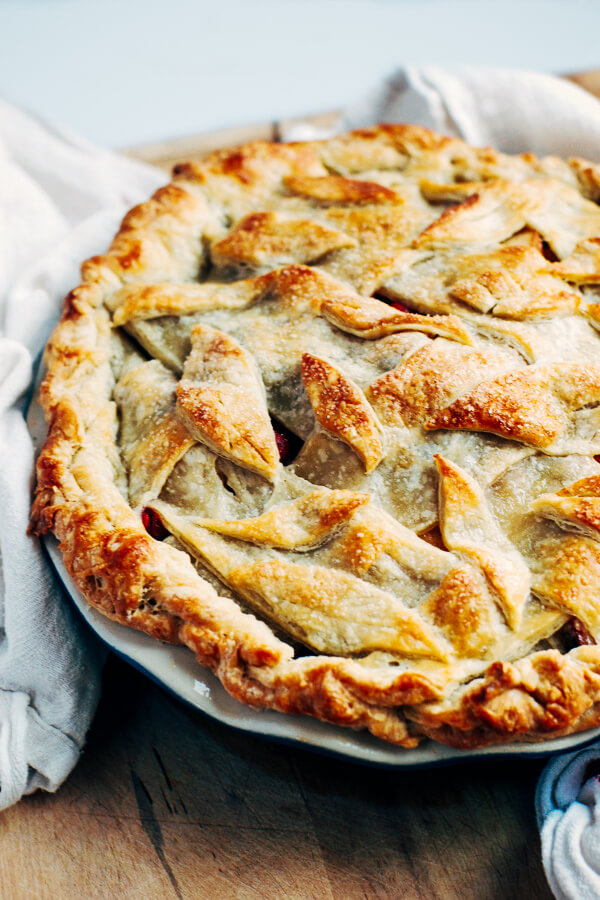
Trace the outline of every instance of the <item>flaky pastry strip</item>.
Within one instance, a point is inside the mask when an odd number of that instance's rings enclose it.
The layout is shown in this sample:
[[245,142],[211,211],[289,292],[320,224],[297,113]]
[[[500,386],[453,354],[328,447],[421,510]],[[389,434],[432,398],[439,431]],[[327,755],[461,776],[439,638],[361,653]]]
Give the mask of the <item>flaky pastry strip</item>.
[[309,551],[329,540],[348,523],[358,508],[369,502],[369,495],[349,491],[318,489],[304,494],[296,500],[270,510],[257,517],[238,520],[194,519],[196,525],[225,536],[252,543],[286,550]]
[[529,570],[521,555],[505,536],[495,521],[487,504],[483,491],[474,479],[458,466],[437,454],[435,458],[440,478],[440,528],[446,545],[450,550],[463,554],[477,565],[486,576],[497,595],[510,627],[516,631],[521,623],[524,607],[529,594],[530,580]]
[[357,454],[364,464],[366,473],[372,472],[384,455],[383,445],[377,420],[373,411],[360,388],[344,373],[328,361],[309,353],[303,353],[301,367],[302,379],[317,420],[326,431],[348,444]]
[[343,571],[310,564],[300,564],[262,553],[248,559],[239,545],[207,530],[165,504],[155,502],[151,506],[158,511],[167,527],[187,549],[257,610],[282,626],[305,644],[322,653],[345,655],[380,650],[411,656],[446,660],[448,652],[446,644],[416,611],[409,609],[390,593]]
[[306,197],[323,205],[366,204],[393,203],[401,201],[398,195],[392,190],[378,183],[358,180],[333,175],[316,177],[306,176],[291,176],[284,178],[284,184],[291,193]]
[[185,363],[182,378],[177,386],[177,414],[194,439],[207,445],[211,450],[271,480],[275,477],[279,464],[279,455],[264,396],[264,389],[252,357],[229,335],[204,325],[198,325],[192,331],[192,350]]
[[228,235],[212,245],[210,252],[214,264],[219,266],[244,265],[256,267],[267,266],[273,267],[291,263],[311,263],[333,250],[353,246],[357,243],[352,237],[315,220],[298,218],[286,218],[271,212],[257,212],[244,217]]
[[134,507],[152,497],[156,497],[176,464],[195,442],[185,427],[180,423],[175,414],[175,393],[177,382],[173,374],[155,359],[128,371],[119,381],[113,392],[121,413],[121,451],[128,470],[130,502]]
[[172,284],[167,282],[158,284],[131,284],[123,288],[114,295],[111,306],[114,310],[112,323],[116,326],[124,325],[133,320],[143,320],[166,316],[183,316],[215,309],[231,309],[244,308],[254,302],[258,293],[253,283],[244,282],[233,285],[193,284]]
[[376,339],[402,331],[418,331],[428,334],[439,335],[468,344],[472,341],[471,334],[456,316],[425,316],[399,309],[376,299],[357,295],[352,297],[328,299],[323,303],[322,314],[337,327],[351,334],[367,339]]
[[562,528],[579,532],[600,541],[600,475],[593,475],[579,480],[555,493],[541,494],[531,505],[531,511],[552,519]]
[[600,367],[579,365],[575,363],[556,363],[551,366],[528,366],[482,383],[433,416],[426,424],[427,429],[454,428],[488,432],[529,445],[546,453],[562,455],[574,452],[592,454],[600,451],[600,420],[595,409],[590,410],[579,429],[578,411],[587,405],[600,403]]
[[426,343],[395,368],[373,381],[367,391],[367,396],[383,423],[390,425],[405,425],[409,427],[424,423],[436,413],[442,410],[454,399],[488,378],[507,370],[512,365],[507,358],[490,352],[485,353],[456,342],[439,339]]

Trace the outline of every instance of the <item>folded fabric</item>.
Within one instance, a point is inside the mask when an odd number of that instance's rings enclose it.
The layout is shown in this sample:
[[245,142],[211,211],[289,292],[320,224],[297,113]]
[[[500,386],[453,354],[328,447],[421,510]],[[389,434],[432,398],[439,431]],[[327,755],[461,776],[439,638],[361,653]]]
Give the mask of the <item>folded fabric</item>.
[[78,281],[79,264],[83,259],[104,249],[125,210],[152,192],[165,178],[164,174],[47,127],[0,100],[0,403],[0,712],[0,810],[37,788],[55,790],[76,764],[99,697],[101,665],[105,652],[66,598],[39,541],[27,536],[33,465],[33,446],[24,416],[30,396],[34,364],[60,312],[62,298]]
[[494,68],[464,67],[449,69],[433,66],[420,67],[408,66],[395,73],[363,99],[349,108],[342,117],[340,124],[341,129],[358,127],[377,121],[412,121],[448,134],[456,134],[475,146],[490,146],[508,153],[532,152],[539,155],[579,156],[596,159],[600,152],[600,103],[591,95],[570,82],[544,74]]
[[591,747],[555,758],[545,768],[539,781],[536,794],[536,812],[541,834],[543,863],[550,886],[558,900],[597,900],[600,894],[600,747],[596,744]]
[[448,67],[408,65],[399,69],[343,111],[330,128],[317,128],[309,122],[294,122],[282,131],[285,140],[305,140],[325,138],[340,132],[381,122],[407,122],[419,124],[450,135],[456,135],[476,146],[490,146],[508,153],[531,152],[540,155],[579,156],[596,159],[600,152],[600,103],[591,95],[574,84],[554,76],[517,70],[468,66]]

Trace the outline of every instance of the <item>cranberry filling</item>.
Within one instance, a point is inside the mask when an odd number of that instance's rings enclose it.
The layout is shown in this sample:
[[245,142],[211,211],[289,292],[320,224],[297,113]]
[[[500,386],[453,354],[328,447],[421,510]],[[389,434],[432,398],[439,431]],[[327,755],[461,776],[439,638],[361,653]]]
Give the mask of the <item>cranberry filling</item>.
[[281,463],[285,466],[289,464],[295,459],[303,445],[303,441],[296,435],[279,422],[273,419],[271,419]]
[[565,645],[567,650],[573,649],[578,646],[589,645],[593,645],[597,643],[582,621],[575,617],[570,617],[560,631],[560,636]]
[[165,527],[158,513],[149,507],[144,507],[141,513],[141,519],[145,529],[151,536],[157,540],[163,540],[167,537],[169,533]]
[[542,254],[547,261],[554,262],[558,261],[558,258],[550,246],[547,241],[543,241],[542,246]]
[[409,308],[404,304],[399,301],[394,300],[383,294],[376,291],[372,296],[373,298],[385,303],[395,309],[402,312],[410,312]]

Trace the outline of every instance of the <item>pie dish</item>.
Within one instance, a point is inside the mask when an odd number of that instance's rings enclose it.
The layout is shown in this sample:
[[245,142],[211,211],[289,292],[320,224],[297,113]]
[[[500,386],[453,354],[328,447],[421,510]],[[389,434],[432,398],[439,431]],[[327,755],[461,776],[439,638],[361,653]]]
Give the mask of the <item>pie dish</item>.
[[32,531],[57,535],[67,571],[87,601],[104,615],[164,641],[188,646],[234,698],[252,707],[313,715],[329,723],[363,729],[400,747],[413,748],[425,737],[459,748],[553,739],[600,724],[600,490],[600,297],[600,168],[584,160],[505,155],[413,126],[383,125],[318,142],[287,145],[257,142],[175,167],[172,182],[127,216],[107,253],[83,263],[81,284],[66,297],[62,318],[47,346],[41,398],[49,433],[38,460]]

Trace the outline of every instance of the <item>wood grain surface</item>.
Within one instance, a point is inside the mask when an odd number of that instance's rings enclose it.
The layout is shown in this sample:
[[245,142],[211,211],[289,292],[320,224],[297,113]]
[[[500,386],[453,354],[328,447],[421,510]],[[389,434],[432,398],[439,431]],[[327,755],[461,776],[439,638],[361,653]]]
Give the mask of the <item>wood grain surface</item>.
[[175,163],[185,159],[201,156],[214,150],[237,145],[256,140],[278,141],[288,127],[298,122],[307,122],[322,128],[333,126],[339,115],[339,111],[329,111],[294,119],[289,119],[230,128],[208,133],[150,143],[136,148],[124,148],[123,152],[132,157],[170,171]]
[[512,898],[552,898],[542,871],[533,807],[533,791],[542,763],[535,761],[481,764],[406,772],[371,768],[233,731],[188,708],[114,656],[106,666],[103,697],[81,762],[57,795],[37,793],[3,813],[0,824],[0,895],[7,900],[144,900],[214,900],[302,900],[378,898],[489,900]]
[[[190,709],[124,663],[111,656],[105,670],[103,698],[80,763],[57,794],[36,793],[0,816],[0,900],[236,900],[353,900],[357,898],[427,900],[505,900],[509,898],[552,899],[542,869],[532,799],[543,762],[528,760],[481,763],[405,772],[372,768],[234,731]],[[160,143],[128,151],[131,155],[168,169],[178,159],[256,138],[277,139],[283,124],[269,123]],[[600,71],[569,77],[600,96]],[[325,113],[311,119],[324,126],[337,114]]]

